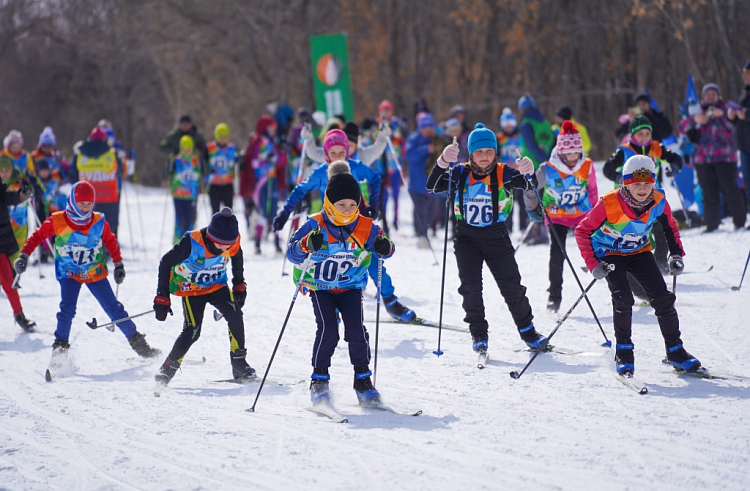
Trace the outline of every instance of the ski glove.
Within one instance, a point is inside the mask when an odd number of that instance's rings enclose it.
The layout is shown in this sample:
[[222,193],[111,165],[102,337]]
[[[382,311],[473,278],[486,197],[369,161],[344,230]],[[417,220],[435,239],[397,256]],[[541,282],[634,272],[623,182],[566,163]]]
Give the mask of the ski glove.
[[382,133],[385,138],[390,138],[392,134],[392,130],[390,124],[383,122],[385,123],[381,123],[379,130],[379,131],[381,135]]
[[32,194],[32,188],[30,184],[25,180],[22,180],[20,183],[19,196],[22,202],[27,200]]
[[676,276],[680,275],[684,269],[684,263],[681,256],[675,255],[670,257],[669,262],[669,271],[671,275]]
[[165,321],[168,314],[172,315],[173,313],[171,309],[171,302],[169,297],[161,296],[157,295],[154,300],[154,306],[153,304],[156,319],[159,321]]
[[114,278],[117,285],[121,284],[124,280],[126,276],[124,266],[122,262],[117,262],[119,263],[115,263]]
[[15,273],[20,274],[24,273],[27,267],[29,258],[28,254],[23,253],[15,260],[14,265]]
[[394,246],[391,241],[387,238],[381,235],[380,235],[374,239],[374,248],[377,253],[382,256],[387,256],[392,254]]
[[322,234],[319,229],[315,229],[308,234],[299,241],[299,244],[302,251],[307,254],[318,250],[322,247],[324,238]]
[[[438,160],[438,165],[442,168],[448,168],[449,164],[457,161],[459,153],[459,147],[456,145],[447,145]],[[441,164],[445,164],[444,166]]]
[[277,232],[283,229],[284,226],[288,219],[288,215],[282,212],[277,215],[273,220],[272,225],[273,231]]
[[234,302],[239,309],[242,309],[245,303],[247,295],[246,284],[242,282],[242,284],[234,286],[233,291]]
[[596,280],[600,280],[604,278],[608,275],[610,271],[610,266],[608,262],[600,261],[598,265],[592,270],[592,274]]
[[532,161],[529,157],[522,157],[524,158],[517,159],[516,162],[518,169],[520,173],[526,176],[531,176],[534,172],[534,165]]
[[300,135],[303,140],[312,140],[313,138],[310,125],[309,124],[305,124],[301,130]]
[[681,168],[672,165],[668,165],[666,166],[665,167],[665,173],[667,177],[672,177],[679,173],[680,169]]
[[527,209],[526,212],[532,222],[538,223],[542,223],[543,221],[543,214],[540,208],[541,207],[538,207],[531,210]]
[[366,207],[365,208],[365,216],[370,218],[373,220],[377,220],[378,216],[379,216],[379,212],[377,208],[372,206],[368,206]]

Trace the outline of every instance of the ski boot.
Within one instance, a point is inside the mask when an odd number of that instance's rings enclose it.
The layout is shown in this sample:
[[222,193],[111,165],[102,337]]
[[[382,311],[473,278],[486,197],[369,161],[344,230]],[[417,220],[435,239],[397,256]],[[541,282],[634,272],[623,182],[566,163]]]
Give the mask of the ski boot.
[[616,346],[616,350],[614,359],[616,363],[616,370],[619,375],[634,374],[634,346],[632,343],[626,344],[617,343]]
[[246,359],[247,349],[239,349],[232,352],[230,352],[230,356],[233,373],[233,377],[236,379],[256,379],[256,371],[247,364]]
[[381,404],[380,394],[374,386],[370,378],[372,374],[367,365],[363,367],[354,367],[355,373],[353,387],[356,393],[360,406],[375,406]]
[[154,377],[155,381],[161,385],[166,386],[171,380],[174,376],[181,365],[179,361],[172,358],[168,356],[157,373]]
[[536,331],[534,326],[535,325],[531,324],[524,328],[519,328],[519,333],[522,339],[527,345],[530,349],[537,349],[546,344],[547,338]]
[[413,322],[416,318],[416,313],[412,310],[407,308],[398,301],[398,298],[395,294],[383,299],[387,312],[396,320],[407,323]]
[[548,298],[547,305],[547,310],[552,313],[558,313],[558,312],[560,308],[561,301],[561,297],[559,296],[550,295]]
[[53,356],[58,355],[67,354],[67,352],[70,347],[69,341],[65,341],[56,339],[52,346],[53,352]]
[[486,334],[482,336],[472,336],[473,344],[473,350],[477,353],[486,353],[488,349],[488,337]]
[[33,321],[28,319],[23,312],[20,312],[14,315],[15,324],[16,322],[24,331],[29,332],[33,332],[37,324]]
[[696,372],[701,366],[700,362],[684,349],[681,343],[671,347],[667,347],[667,359],[672,366],[677,370],[692,372]]
[[330,393],[329,384],[330,376],[327,368],[319,369],[317,367],[311,377],[310,392],[311,401],[313,405],[330,404]]
[[150,347],[145,340],[145,335],[137,332],[128,340],[133,349],[140,357],[145,358],[152,358],[161,355],[161,350],[154,348]]

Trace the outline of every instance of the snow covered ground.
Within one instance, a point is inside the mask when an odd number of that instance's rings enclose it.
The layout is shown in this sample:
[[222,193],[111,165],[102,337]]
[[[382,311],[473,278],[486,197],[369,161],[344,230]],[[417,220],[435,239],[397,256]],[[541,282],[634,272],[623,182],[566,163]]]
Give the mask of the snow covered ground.
[[[599,346],[605,340],[583,303],[556,334],[554,344],[568,348],[602,352],[602,356],[542,354],[519,380],[510,379],[508,372],[522,368],[531,355],[513,351],[523,347],[498,290],[485,270],[485,297],[490,328],[490,367],[479,372],[468,334],[443,331],[441,358],[434,355],[438,332],[434,328],[388,324],[380,325],[377,385],[387,402],[423,410],[417,417],[361,412],[352,389],[352,373],[343,339],[334,358],[331,383],[337,407],[350,421],[339,425],[303,409],[309,405],[310,350],[316,326],[308,297],[299,297],[269,376],[276,381],[307,381],[297,385],[265,386],[254,413],[249,413],[258,385],[215,384],[207,380],[231,378],[225,323],[214,321],[208,308],[201,337],[185,359],[207,361],[203,366],[183,366],[161,398],[153,397],[153,376],[163,359],[139,362],[119,331],[91,330],[83,323],[95,316],[101,323],[106,317],[87,290],[82,290],[71,338],[76,370],[48,384],[44,379],[53,341],[59,292],[52,264],[42,266],[42,280],[35,265],[23,276],[21,297],[26,313],[39,324],[37,333],[26,334],[13,324],[8,302],[0,299],[0,404],[0,489],[24,490],[71,489],[425,489],[747,489],[750,460],[750,384],[677,377],[663,363],[663,343],[651,308],[635,308],[636,374],[650,387],[648,395],[638,395],[615,380],[611,350]],[[710,236],[692,230],[684,233],[686,272],[678,281],[678,309],[686,348],[713,371],[750,377],[749,284],[739,293],[729,289],[738,284],[750,243],[750,232],[733,232],[729,223]],[[121,215],[120,239],[128,275],[118,294],[131,315],[152,308],[158,258],[166,249],[172,229],[172,208],[161,189],[140,189],[143,232],[138,224],[134,188],[127,186],[131,223],[124,209]],[[272,255],[272,242],[265,243],[263,257],[253,256],[248,237],[243,237],[249,296],[245,308],[248,360],[263,375],[293,294],[291,276],[281,277],[282,257]],[[398,253],[386,263],[402,302],[427,318],[438,318],[441,271],[428,251],[418,250],[410,226],[408,195],[403,195],[401,230],[392,234]],[[546,314],[548,246],[524,246],[516,254],[540,332],[548,334],[557,321]],[[167,353],[181,329],[181,309],[176,301],[175,316],[160,324],[149,314],[136,322],[151,344]],[[463,324],[457,273],[451,247],[447,263],[445,322]],[[613,339],[611,303],[606,285],[597,283],[589,295],[609,338]],[[567,269],[562,310],[566,310],[580,293]],[[584,264],[572,239],[567,248],[576,267]],[[367,289],[368,318],[374,318],[374,287]],[[207,224],[207,202],[200,201],[199,226]],[[439,257],[443,246],[440,232],[432,241]],[[366,323],[374,340],[375,323]],[[611,186],[600,176],[600,189]],[[578,272],[585,284],[592,276]]]

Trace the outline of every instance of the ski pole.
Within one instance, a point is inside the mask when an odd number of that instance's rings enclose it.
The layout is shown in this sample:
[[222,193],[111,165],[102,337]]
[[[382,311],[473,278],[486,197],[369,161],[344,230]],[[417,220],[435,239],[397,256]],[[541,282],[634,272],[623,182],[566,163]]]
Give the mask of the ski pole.
[[[532,357],[523,368],[520,372],[516,371],[511,371],[510,374],[511,378],[516,379],[520,378],[527,369],[540,353],[540,352],[544,350],[554,335],[563,323],[570,315],[585,296],[586,294],[598,280],[594,278],[566,313],[563,318],[559,320],[556,326],[547,338],[547,341],[538,348]],[[614,265],[609,265],[609,270],[612,271],[615,269]]]
[[126,214],[128,222],[129,235],[129,239],[131,244],[131,251],[132,257],[134,261],[136,260],[132,229],[132,222],[129,210],[128,197],[127,199],[126,185],[125,187],[126,182],[124,182],[121,187],[121,191],[123,198],[124,203],[126,210]]
[[118,299],[119,293],[119,288],[120,284],[116,284],[116,300]]
[[255,412],[255,408],[259,397],[263,388],[280,343],[291,313],[295,303],[305,276],[312,258],[312,254],[308,254],[302,269],[299,280],[296,284],[296,288],[288,310],[276,343],[267,367],[257,393],[253,404],[251,408],[246,409],[247,412]]
[[[681,203],[682,209],[685,216],[685,220],[689,228],[692,228],[692,223],[688,213],[688,211],[685,205],[684,199],[682,194],[677,183],[672,176],[672,186],[676,189],[679,199]],[[671,173],[671,165],[667,163],[666,167],[668,167]]]
[[[559,235],[552,222],[551,218],[543,205],[543,201],[538,191],[532,181],[530,175],[525,175],[526,179],[531,187],[546,218],[553,235],[564,256],[565,259],[579,287],[600,330],[606,341],[601,346],[611,347],[611,342],[607,337],[590,301],[585,294],[586,292],[567,253],[564,245]],[[516,152],[519,158],[522,158],[520,150],[516,148]]]
[[376,383],[377,371],[378,348],[379,330],[379,322],[381,303],[382,268],[383,264],[382,256],[378,255],[378,274],[377,297],[375,328],[375,351],[374,358],[373,381],[374,385]]
[[12,289],[19,289],[21,288],[20,283],[21,273],[16,273],[16,275],[12,284]]
[[[301,183],[304,176],[304,168],[306,156],[306,141],[303,141],[299,166],[297,171],[296,182],[297,185]],[[290,230],[286,244],[288,245],[294,232],[294,217],[291,217]],[[300,216],[302,207],[300,200],[295,207],[295,216]],[[282,277],[289,275],[285,272],[286,260],[286,255],[283,256],[282,263]]]
[[[138,186],[137,173],[134,168],[133,173],[133,181],[135,190],[136,202],[137,211],[139,220],[139,224],[144,251],[144,260],[146,257],[146,244],[144,232],[142,215],[141,211],[139,195]],[[134,158],[132,162],[135,162]]]
[[518,244],[515,249],[516,253],[520,248],[526,239],[529,234],[535,223],[536,222],[530,221],[525,230]]
[[[442,355],[441,346],[442,322],[443,318],[444,296],[446,265],[447,250],[448,230],[448,222],[450,218],[451,185],[452,183],[450,166],[446,171],[448,174],[448,190],[446,198],[446,218],[444,236],[444,243],[441,284],[440,305],[438,327],[438,345],[437,350],[432,352],[438,357]],[[457,146],[457,139],[455,136],[452,144]]]
[[168,209],[170,190],[169,183],[166,188],[165,198],[163,211],[162,216],[162,222],[160,236],[159,244],[159,248],[157,251],[157,259],[161,253],[162,247],[162,243],[164,232],[166,217]]
[[672,292],[676,297],[676,290],[677,276],[675,275],[673,275],[673,288]]
[[731,289],[733,291],[740,291],[748,266],[748,263],[750,263],[750,253],[749,251],[748,255],[741,279],[739,286],[732,286]]
[[[402,180],[408,187],[407,179],[405,178],[402,167],[399,160],[398,156],[393,147],[390,137],[387,140],[388,147],[392,154]],[[438,260],[433,248],[429,239],[429,235],[426,228],[424,228],[419,214],[415,212],[414,214],[417,220],[419,228],[425,232],[425,237],[429,248],[432,254],[435,261],[433,265],[439,265]],[[412,201],[413,205],[416,211],[416,203],[413,195],[411,191],[408,191],[410,197]]]
[[96,318],[93,318],[91,322],[86,322],[86,325],[92,329],[92,330],[104,327],[111,332],[115,330],[114,326],[119,323],[126,321],[149,314],[154,312],[154,308],[145,312],[123,318],[110,322],[106,324],[98,325]]

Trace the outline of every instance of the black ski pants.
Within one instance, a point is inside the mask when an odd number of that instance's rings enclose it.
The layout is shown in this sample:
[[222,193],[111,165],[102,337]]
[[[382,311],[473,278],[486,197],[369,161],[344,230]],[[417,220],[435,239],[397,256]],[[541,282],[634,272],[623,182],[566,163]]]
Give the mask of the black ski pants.
[[209,196],[213,213],[219,213],[222,204],[230,208],[234,208],[233,201],[234,203],[234,189],[232,184],[224,184],[220,185],[211,185],[209,189]]
[[521,283],[521,276],[514,255],[514,248],[511,243],[504,223],[482,228],[468,226],[463,222],[458,222],[454,239],[454,249],[459,273],[460,285],[458,291],[463,298],[463,308],[466,314],[464,321],[468,323],[473,338],[487,339],[488,328],[483,300],[483,285],[482,272],[483,264],[486,263],[492,274],[509,309],[517,328],[521,329],[532,324],[533,318],[532,310],[526,294],[526,289]]
[[368,366],[370,361],[370,354],[369,335],[363,323],[362,291],[358,289],[351,289],[340,292],[332,292],[323,290],[311,291],[311,297],[317,325],[317,329],[312,354],[312,368],[328,368],[331,364],[331,360],[339,340],[338,311],[344,326],[345,340],[348,344],[350,359],[353,366]]
[[709,231],[718,228],[720,221],[720,193],[732,216],[735,227],[743,227],[746,219],[745,201],[737,184],[738,173],[736,163],[732,162],[725,162],[698,165],[694,166],[703,191],[704,211],[704,221]]
[[550,231],[549,235],[550,245],[549,274],[550,287],[549,288],[549,298],[562,298],[563,273],[564,269],[565,257],[564,250],[560,248],[552,229],[553,227],[562,242],[563,248],[565,247],[567,234],[571,228],[564,225],[557,224],[553,224],[549,226]]
[[631,273],[644,289],[656,316],[667,347],[681,344],[678,315],[674,306],[676,296],[669,291],[655,261],[653,254],[649,251],[632,255],[620,256],[605,256],[602,260],[615,265],[615,270],[611,272],[605,277],[612,295],[613,309],[613,320],[616,340],[617,344],[631,344],[632,312],[634,298],[627,277],[627,272]]
[[241,309],[236,306],[231,290],[226,286],[209,294],[182,297],[184,320],[183,329],[174,344],[169,357],[180,362],[190,348],[200,337],[205,308],[207,304],[214,306],[224,317],[228,325],[231,352],[245,348],[244,322]]

